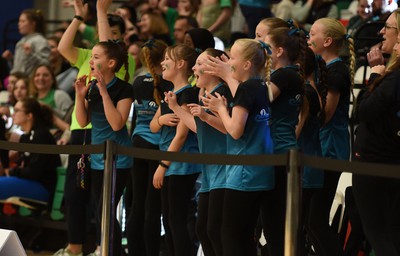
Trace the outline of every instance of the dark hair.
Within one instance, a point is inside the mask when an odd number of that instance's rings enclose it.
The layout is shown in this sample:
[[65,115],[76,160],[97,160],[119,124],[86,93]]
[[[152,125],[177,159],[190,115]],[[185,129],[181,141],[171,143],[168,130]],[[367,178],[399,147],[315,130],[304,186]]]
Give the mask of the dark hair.
[[118,26],[121,33],[122,34],[124,34],[126,31],[126,26],[124,20],[119,15],[113,14],[107,14],[108,20],[108,24],[109,22],[110,27],[117,26]]
[[[16,83],[21,80],[25,82],[27,92],[27,96],[29,96],[29,86],[30,88],[29,84],[30,82],[28,77],[21,77],[16,80]],[[10,98],[10,103],[14,106],[17,101],[17,100],[14,95],[14,92],[16,88],[15,84],[14,86],[11,93]]]
[[135,7],[133,3],[124,3],[118,8],[120,8],[128,10],[131,16],[130,20],[132,23],[136,23],[137,21],[137,15]]
[[35,32],[45,35],[46,33],[46,25],[44,17],[42,11],[38,9],[26,9],[21,12],[21,16],[23,14],[25,14],[27,18],[30,22],[35,22]]
[[195,64],[197,58],[199,54],[196,50],[184,44],[176,44],[178,45],[170,46],[166,49],[165,54],[169,56],[172,60],[176,62],[176,61],[183,60],[187,62],[187,73],[188,77],[193,74],[193,72],[192,68]]
[[40,104],[35,98],[29,97],[25,97],[24,99],[20,100],[23,106],[24,110],[24,112],[28,114],[31,113],[33,116],[33,124],[32,129],[36,128],[41,126],[49,129],[52,127],[53,123],[53,113],[50,107],[46,106],[48,105]]
[[215,46],[215,42],[214,38],[212,34],[209,30],[202,28],[194,28],[192,29],[191,29],[186,32],[191,38],[193,42],[195,48],[199,48],[203,51],[207,49],[208,48],[214,48]]
[[161,81],[160,76],[156,73],[155,68],[157,66],[162,62],[164,55],[165,50],[168,46],[164,41],[151,39],[144,43],[141,50],[139,55],[141,61],[147,68],[152,76],[154,88],[153,92],[153,96],[159,106],[162,99],[162,96],[158,88]]
[[193,28],[199,28],[199,25],[197,21],[194,17],[190,16],[186,16],[180,15],[176,18],[175,22],[179,20],[186,20],[190,27]]
[[126,71],[124,79],[126,81],[130,80],[129,79],[129,73],[128,58],[128,54],[124,43],[120,41],[109,40],[107,41],[102,41],[96,44],[96,45],[101,47],[104,49],[105,53],[109,59],[114,59],[116,62],[116,64],[113,71],[118,72],[124,64]]
[[319,56],[315,55],[311,48],[307,47],[305,58],[305,77],[309,77],[310,75],[314,73],[314,80],[316,88],[321,100],[321,107],[320,118],[321,124],[325,124],[325,111],[326,101],[328,90],[327,81],[326,83],[327,77],[327,70],[325,61]]

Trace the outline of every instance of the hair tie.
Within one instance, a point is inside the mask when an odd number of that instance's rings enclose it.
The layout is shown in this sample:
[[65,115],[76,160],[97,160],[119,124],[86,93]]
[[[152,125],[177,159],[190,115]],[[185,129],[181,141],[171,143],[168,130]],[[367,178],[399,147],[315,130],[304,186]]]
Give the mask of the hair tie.
[[267,51],[268,55],[271,55],[272,53],[271,47],[266,43],[260,40],[258,40],[264,50],[265,49]]
[[344,34],[344,38],[345,40],[349,40],[351,37],[352,36],[348,34]]
[[306,38],[308,37],[308,32],[302,28],[293,28],[288,32],[288,36],[299,35],[301,31],[305,34]]
[[287,20],[288,27],[291,29],[295,28],[295,27],[294,23],[292,19],[288,19],[290,20]]
[[120,40],[116,40],[108,39],[107,42],[109,43],[118,44],[119,46]]
[[198,48],[193,49],[199,54],[201,54],[203,52],[202,49]]
[[155,46],[155,41],[154,39],[150,39],[144,44],[143,44],[142,48],[145,47],[149,48],[150,49],[154,48],[152,47],[157,48],[156,44]]

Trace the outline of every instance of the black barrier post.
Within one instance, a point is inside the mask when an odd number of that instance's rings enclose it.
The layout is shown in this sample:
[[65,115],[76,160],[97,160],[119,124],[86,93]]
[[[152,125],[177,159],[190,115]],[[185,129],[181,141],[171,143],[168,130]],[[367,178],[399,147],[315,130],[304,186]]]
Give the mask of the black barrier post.
[[291,149],[288,153],[288,165],[287,186],[286,209],[285,232],[285,244],[284,248],[285,256],[297,256],[299,251],[299,238],[301,222],[301,178],[300,165],[299,152],[295,149]]
[[113,233],[112,226],[114,222],[112,212],[113,211],[112,204],[114,200],[113,188],[113,168],[115,157],[116,147],[115,149],[115,144],[112,140],[107,140],[105,145],[104,164],[103,190],[102,220],[101,223],[101,256],[107,256],[112,255]]

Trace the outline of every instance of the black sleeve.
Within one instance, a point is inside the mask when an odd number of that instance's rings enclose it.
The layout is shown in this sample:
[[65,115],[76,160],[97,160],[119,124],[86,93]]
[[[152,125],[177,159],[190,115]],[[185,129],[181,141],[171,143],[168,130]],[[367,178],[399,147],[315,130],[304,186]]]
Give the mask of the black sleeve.
[[290,90],[290,79],[288,79],[288,75],[286,71],[285,73],[285,69],[280,69],[276,71],[275,71],[271,77],[271,82],[275,84],[279,89],[281,93],[287,91],[289,88]]
[[249,83],[245,82],[239,85],[234,97],[233,102],[233,106],[240,106],[246,109],[250,112],[251,109],[254,103],[253,102],[253,98],[250,93],[251,93],[251,89],[248,88],[248,84]]
[[[52,165],[62,165],[58,158],[58,162],[52,160],[55,159],[54,155],[45,154],[31,153],[28,157],[25,152],[24,165],[11,169],[10,174],[11,176],[15,176],[26,179],[40,181],[41,179],[46,173],[48,169],[55,166]],[[36,130],[31,142],[29,138],[30,135],[22,135],[20,139],[20,143],[45,144],[55,144],[55,140],[53,136],[49,132]]]
[[395,88],[400,82],[400,72],[388,74],[372,91],[366,91],[363,96],[359,106],[359,115],[360,121],[371,122],[377,120],[387,113],[387,112],[392,106],[394,101],[393,99],[395,96]]
[[199,96],[198,98],[199,91],[197,87],[191,87],[182,91],[181,94],[178,99],[178,104],[180,105],[194,103],[198,103],[199,101]]

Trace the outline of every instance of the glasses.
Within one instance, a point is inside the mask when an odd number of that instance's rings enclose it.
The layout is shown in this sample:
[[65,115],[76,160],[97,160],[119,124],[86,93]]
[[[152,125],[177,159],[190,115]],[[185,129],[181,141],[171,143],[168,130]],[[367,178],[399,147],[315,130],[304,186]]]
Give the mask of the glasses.
[[385,23],[384,27],[387,31],[389,29],[393,29],[397,30],[397,27],[395,26],[391,26],[386,23]]

